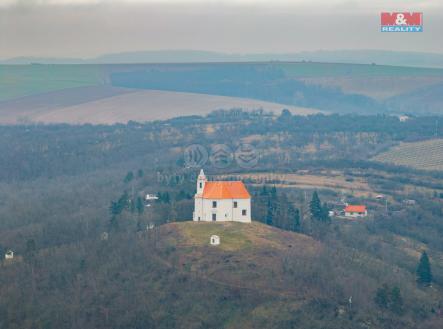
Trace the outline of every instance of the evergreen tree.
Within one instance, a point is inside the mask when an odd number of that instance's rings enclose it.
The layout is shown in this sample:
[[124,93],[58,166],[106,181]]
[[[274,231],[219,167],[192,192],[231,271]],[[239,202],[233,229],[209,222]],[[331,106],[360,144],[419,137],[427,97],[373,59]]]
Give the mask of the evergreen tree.
[[131,213],[135,213],[136,209],[136,204],[135,200],[131,199],[128,200],[129,208]]
[[404,305],[402,296],[399,287],[395,286],[390,290],[387,284],[384,284],[381,288],[377,289],[376,295],[374,301],[380,308],[389,310],[399,315],[403,314],[403,307]]
[[120,198],[116,201],[111,201],[111,206],[110,204],[109,210],[112,218],[113,217],[114,218],[122,213],[124,209],[128,208],[129,202],[129,197],[127,193],[128,192],[124,192]]
[[387,309],[389,305],[389,289],[387,285],[385,283],[381,288],[377,289],[376,295],[374,300],[377,305],[381,308]]
[[269,198],[267,208],[266,220],[266,224],[272,226],[273,224],[273,209],[271,200]]
[[180,192],[178,194],[176,200],[177,198],[177,201],[183,200],[187,198],[187,195],[185,191],[184,190],[180,190]]
[[286,226],[289,230],[294,231],[299,231],[300,229],[300,214],[299,209],[295,208],[291,205],[290,205],[288,209],[287,215]]
[[400,288],[396,286],[391,290],[390,297],[390,309],[395,313],[399,315],[403,313],[403,299],[401,295]]
[[261,196],[265,196],[268,195],[268,191],[266,185],[263,185],[262,189],[260,193]]
[[329,210],[326,204],[327,203],[323,203],[323,205],[321,209],[321,213],[320,220],[324,222],[329,222],[330,220],[329,214]]
[[431,267],[428,255],[427,255],[426,251],[423,251],[417,268],[417,281],[418,283],[423,285],[424,286],[430,286],[432,282],[433,277],[432,276]]
[[144,210],[144,205],[143,201],[141,197],[137,197],[136,204],[137,213],[140,215],[143,214]]
[[111,216],[109,223],[110,229],[114,229],[115,231],[118,227],[118,218],[117,218],[124,210],[128,210],[132,213],[134,213],[136,209],[136,206],[135,201],[130,199],[128,194],[126,190],[120,197],[117,201],[111,201],[111,205],[110,205],[109,209]]
[[317,191],[314,191],[313,196],[312,194],[312,199],[310,203],[310,210],[312,218],[316,219],[317,220],[321,220],[323,216],[323,210],[322,208],[320,199],[318,195]]
[[120,208],[118,202],[111,201],[111,205],[109,209],[110,209],[111,216],[115,216],[121,213]]
[[134,177],[134,175],[132,171],[129,171],[125,177],[124,180],[125,183],[128,183],[132,181]]
[[293,218],[293,231],[298,232],[300,232],[301,227],[300,218],[300,213],[299,209],[294,209]]
[[279,117],[278,116],[278,121],[282,123],[287,124],[289,123],[292,117],[292,116],[291,112],[287,109],[283,109]]
[[3,262],[4,260],[4,256],[7,250],[4,246],[0,244],[0,262]]
[[141,169],[139,169],[137,173],[137,176],[140,178],[144,176],[144,171]]
[[272,200],[276,200],[277,198],[277,190],[275,186],[275,184],[271,189],[270,193],[271,195]]
[[85,259],[81,259],[79,265],[79,267],[80,271],[84,271],[86,268],[86,261]]

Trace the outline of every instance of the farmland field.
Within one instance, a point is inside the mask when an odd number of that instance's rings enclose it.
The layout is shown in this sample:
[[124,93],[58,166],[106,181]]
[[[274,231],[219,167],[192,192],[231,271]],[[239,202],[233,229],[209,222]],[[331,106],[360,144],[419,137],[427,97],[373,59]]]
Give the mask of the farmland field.
[[329,77],[316,77],[302,78],[302,81],[309,84],[340,88],[345,93],[364,95],[379,100],[384,100],[396,96],[415,91],[417,87],[424,88],[432,86],[443,82],[443,75],[440,76],[430,75],[428,76],[401,76],[394,80],[391,76],[386,76],[356,77],[351,76]]
[[403,143],[398,146],[394,147],[387,151],[376,156],[373,160],[386,163],[426,170],[436,170],[440,171],[443,170],[443,139],[435,139],[421,142],[407,143]]
[[[393,111],[416,113],[435,113],[439,111],[442,102],[439,96],[443,75],[443,69],[411,68],[390,66],[301,62],[264,62],[260,63],[205,63],[183,64],[49,65],[0,65],[0,111],[3,123],[16,123],[18,118],[31,121],[54,122],[82,122],[105,123],[122,122],[130,112],[129,120],[166,119],[178,115],[203,114],[219,108],[240,107],[251,108],[264,107],[273,111],[277,108],[272,104],[288,104],[295,108],[305,107],[319,109],[327,112],[350,113],[364,113],[385,112],[389,109],[381,102],[399,96],[392,104]],[[141,102],[139,89],[202,94],[203,104],[198,101],[194,112],[192,100],[172,97],[172,103],[175,108],[158,106],[158,115],[152,116],[152,106],[157,106],[155,99],[144,99],[147,103],[134,110],[130,97],[136,102]],[[104,98],[134,92],[138,93],[114,98],[115,105],[109,105]],[[237,99],[233,102],[219,96],[249,99],[246,103]],[[415,104],[403,101],[410,94]],[[142,110],[151,114],[131,115]],[[67,115],[68,120],[59,120],[62,114]],[[209,101],[208,95],[218,95]],[[108,118],[103,118],[103,110]],[[283,105],[277,105],[279,111]],[[251,103],[250,99],[257,100]]]
[[[304,115],[317,113],[317,110],[263,101],[241,98],[189,93],[149,90],[136,90],[108,87],[83,87],[68,90],[50,93],[49,102],[42,101],[40,96],[30,96],[18,100],[0,104],[0,123],[13,124],[24,122],[60,123],[81,124],[85,123],[104,124],[125,123],[132,120],[140,122],[172,118],[177,116],[196,115],[205,115],[214,110],[221,109],[241,108],[247,110],[263,109],[267,111],[280,113],[283,108],[287,108],[295,114]],[[60,93],[64,97],[57,97]]]
[[70,88],[85,86],[93,86],[103,84],[105,79],[102,66],[92,65],[0,65],[0,101],[17,98],[24,96],[31,95]]
[[[147,69],[176,70],[184,71],[219,66],[231,67],[240,64],[234,63],[210,64],[140,64],[100,65],[41,65],[37,64],[31,65],[0,65],[0,100],[11,99],[23,96],[82,86],[94,86],[109,83],[111,73]],[[326,78],[341,78],[346,77],[351,80],[361,78],[382,78],[387,80],[400,78],[405,79],[417,79],[415,87],[422,85],[421,80],[424,76],[426,81],[442,80],[443,74],[443,69],[401,67],[377,65],[325,63],[301,62],[278,62],[276,63],[244,63],[244,65],[252,65],[258,68],[266,66],[282,70],[286,78],[307,79]]]

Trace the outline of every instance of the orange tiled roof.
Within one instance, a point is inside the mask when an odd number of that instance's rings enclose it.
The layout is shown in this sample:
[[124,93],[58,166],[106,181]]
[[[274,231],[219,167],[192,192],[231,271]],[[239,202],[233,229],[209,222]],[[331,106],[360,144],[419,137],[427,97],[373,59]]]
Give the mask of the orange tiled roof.
[[206,182],[204,188],[202,197],[205,199],[247,199],[251,197],[242,181],[213,181],[211,182]]
[[363,213],[366,212],[366,206],[362,205],[349,205],[345,208],[345,212]]

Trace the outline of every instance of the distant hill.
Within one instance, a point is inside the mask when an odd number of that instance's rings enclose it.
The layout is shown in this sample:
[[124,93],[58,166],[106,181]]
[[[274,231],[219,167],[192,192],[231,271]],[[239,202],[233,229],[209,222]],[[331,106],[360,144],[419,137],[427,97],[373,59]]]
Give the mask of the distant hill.
[[399,112],[408,113],[427,114],[434,113],[443,114],[443,82],[441,81],[438,83],[416,89],[408,93],[403,93],[399,95],[396,95],[387,99],[387,104]]
[[215,110],[222,109],[229,110],[233,108],[240,108],[246,110],[256,110],[260,109],[278,114],[285,108],[290,110],[293,114],[304,115],[319,113],[318,110],[263,101],[245,98],[169,91],[129,89],[106,86],[92,86],[67,89],[23,97],[18,99],[0,102],[0,124],[32,123],[41,122],[39,123],[100,124],[126,123],[131,120],[140,122],[169,119],[179,116],[206,115]]
[[[87,103],[99,101],[97,109],[103,109],[101,99],[112,96],[116,90],[127,93],[143,90],[205,94],[201,98],[208,99],[207,95],[231,97],[254,100],[274,109],[273,103],[279,107],[306,108],[339,113],[401,113],[406,112],[415,114],[440,113],[443,102],[440,96],[443,79],[443,69],[378,65],[331,63],[301,62],[251,62],[246,63],[215,63],[99,64],[64,64],[0,65],[0,108],[13,116],[35,118],[34,114],[43,109],[58,109],[81,104],[89,108]],[[205,103],[214,107],[209,111],[228,106],[221,98],[212,97],[222,102]],[[128,102],[119,110],[137,114],[133,117],[142,119],[131,106],[131,102]],[[188,114],[187,108],[181,109],[178,103],[170,103],[176,106],[173,116]],[[244,102],[227,102],[234,107],[243,106]],[[197,106],[193,114],[202,113],[201,108]],[[86,95],[75,91],[85,87]],[[33,114],[20,114],[11,111],[33,112]],[[4,117],[2,122],[10,122]],[[69,97],[64,101],[63,96]],[[114,111],[107,105],[107,109]]]
[[127,63],[186,63],[209,62],[247,62],[256,61],[260,62],[267,61],[304,61],[364,64],[392,65],[399,66],[432,67],[443,68],[443,54],[428,53],[420,52],[408,52],[377,50],[329,50],[309,51],[294,53],[253,53],[245,54],[192,50],[158,50],[156,51],[138,51],[106,54],[93,58],[55,58],[33,57],[20,57],[3,60],[0,64],[28,64],[32,63],[51,64],[104,64]]
[[443,68],[443,54],[416,52],[388,51],[381,50],[326,50],[320,51],[302,52],[297,54],[297,58],[302,58],[306,60],[326,62],[347,63],[370,64],[400,66],[423,67],[430,67]]
[[66,89],[78,87],[102,85],[106,83],[106,75],[102,66],[95,65],[0,65],[0,101],[19,98],[24,96],[41,94]]

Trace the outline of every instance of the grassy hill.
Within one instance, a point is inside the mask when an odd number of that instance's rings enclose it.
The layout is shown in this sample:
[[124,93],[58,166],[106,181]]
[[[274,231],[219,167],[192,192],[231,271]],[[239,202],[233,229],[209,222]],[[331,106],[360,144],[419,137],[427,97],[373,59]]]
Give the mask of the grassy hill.
[[[321,245],[313,239],[306,236],[281,230],[255,222],[251,224],[231,223],[200,223],[187,222],[170,224],[161,228],[161,233],[165,238],[163,248],[166,252],[163,259],[173,268],[194,274],[215,283],[256,292],[266,292],[273,296],[289,296],[300,300],[305,295],[305,290],[295,285],[291,287],[285,284],[282,265],[283,257],[314,258],[320,253]],[[209,246],[209,237],[214,234],[219,235],[222,243],[218,246]],[[274,275],[279,276],[279,280],[271,280]],[[174,253],[169,253],[172,249]]]
[[[287,76],[299,79],[309,84],[322,86],[340,88],[344,93],[365,95],[378,100],[384,100],[395,96],[399,96],[398,103],[402,105],[407,102],[401,102],[404,97],[410,93],[418,97],[426,92],[429,93],[425,88],[437,86],[443,82],[443,69],[431,69],[395,66],[377,65],[345,64],[335,63],[288,63],[276,65],[283,69]],[[422,98],[420,105],[417,101],[415,108],[419,109],[427,104],[428,100]],[[404,111],[413,111],[413,107],[411,106],[404,109]],[[433,98],[428,101],[435,100],[434,96]]]
[[61,123],[80,124],[88,123],[95,124],[104,124],[125,123],[132,120],[140,122],[170,119],[177,116],[196,115],[206,115],[216,109],[222,109],[241,108],[245,110],[252,110],[261,109],[279,114],[285,107],[295,114],[304,115],[318,113],[318,110],[244,98],[168,91],[150,90],[141,90],[103,86],[73,88],[49,93],[23,97],[19,99],[0,103],[0,123],[7,124],[14,124],[21,122]]
[[13,99],[29,95],[34,95],[42,93],[76,87],[100,85],[104,83],[105,77],[102,66],[90,65],[39,65],[0,65],[0,101],[5,100]]
[[[223,327],[228,328],[364,328],[369,322],[374,324],[378,321],[391,321],[406,328],[414,326],[412,317],[404,316],[401,321],[391,314],[381,314],[373,302],[375,291],[382,282],[397,283],[402,285],[402,290],[408,291],[405,303],[413,303],[424,298],[432,298],[416,288],[411,273],[367,254],[335,245],[335,249],[305,235],[284,231],[255,222],[251,224],[229,223],[202,223],[184,222],[167,224],[159,228],[158,249],[163,264],[169,268],[201,281],[212,286],[237,291],[241,300],[247,296],[253,296],[254,302],[247,306],[240,307],[241,313],[234,314],[225,320]],[[209,237],[213,234],[219,235],[221,240],[220,246],[210,246]],[[348,296],[353,296],[356,309],[350,313],[347,303]],[[382,322],[374,327],[379,327]],[[390,273],[396,273],[393,277]]]
[[302,62],[300,63],[276,63],[276,67],[282,68],[288,77],[301,77],[305,78],[312,77],[372,77],[379,76],[377,77],[389,76],[394,78],[416,76],[441,76],[443,73],[443,69],[406,67],[399,66],[379,65],[357,64],[331,63]]
[[443,103],[443,81],[440,79],[439,83],[435,83],[427,86],[421,86],[420,89],[414,90],[408,93],[403,93],[392,97],[387,100],[389,106],[405,113],[413,112],[421,114],[427,114],[432,113],[441,114],[441,111]]
[[[343,245],[336,239],[323,241],[307,235],[282,230],[256,222],[250,224],[175,222],[158,226],[151,231],[111,230],[107,240],[101,239],[102,228],[98,227],[79,236],[77,240],[65,240],[63,236],[87,229],[81,222],[57,220],[49,226],[33,224],[1,231],[2,242],[15,246],[17,259],[11,262],[3,262],[0,267],[0,328],[79,328],[89,329],[122,328],[239,328],[305,328],[320,329],[401,328],[438,328],[441,323],[437,317],[428,318],[441,295],[438,288],[420,289],[415,283],[414,267],[419,255],[411,244],[406,250],[392,248],[382,235],[361,235],[358,230],[366,230],[363,223],[333,224],[327,228],[345,239],[390,251],[387,258]],[[404,302],[404,313],[398,314],[379,308],[374,302],[376,291],[384,284],[400,287]],[[27,239],[34,236],[39,246],[49,239],[57,239],[52,243],[29,254]],[[213,234],[219,235],[222,243],[218,246],[211,246],[208,238]],[[109,183],[103,186],[103,193],[109,193]],[[352,307],[347,303],[351,295],[353,302]],[[89,220],[87,225],[94,226],[94,220]],[[38,232],[30,232],[37,225]],[[73,194],[83,195],[74,190]],[[79,204],[86,205],[82,199]]]
[[[111,232],[107,241],[98,236],[74,243],[39,250],[36,254],[5,263],[0,268],[0,283],[4,288],[0,290],[0,327],[5,328],[59,328],[64,327],[99,328],[231,328],[314,328],[348,329],[369,328],[416,328],[419,322],[422,328],[434,328],[419,314],[435,302],[437,292],[433,290],[422,291],[415,286],[414,275],[404,269],[359,251],[324,243],[305,235],[285,231],[255,222],[251,224],[176,222],[159,226],[149,232]],[[400,315],[380,309],[374,304],[375,291],[384,283],[401,286],[406,312]],[[220,235],[221,246],[209,246],[209,237],[213,234]],[[348,304],[349,295],[353,298],[352,309]],[[32,316],[32,324],[26,322]]]
[[[48,65],[44,64],[22,65],[0,65],[0,106],[9,106],[14,112],[16,108],[6,101],[14,101],[26,96],[38,96],[41,103],[45,98],[44,106],[52,107],[62,95],[72,89],[89,87],[100,92],[100,86],[185,92],[245,98],[336,112],[364,112],[371,113],[388,110],[382,100],[389,99],[392,110],[412,112],[435,111],[442,102],[438,97],[426,97],[427,87],[435,89],[434,95],[439,93],[439,85],[443,80],[443,69],[416,68],[378,65],[300,62],[264,62],[262,63],[214,63],[166,64]],[[400,95],[402,99],[410,94],[415,99],[420,100],[417,106],[411,108],[394,97]],[[85,102],[80,93],[77,104],[85,104],[85,112],[96,105],[93,101]],[[24,98],[28,105],[28,110],[32,112],[33,100]],[[72,100],[75,93],[67,97]]]

